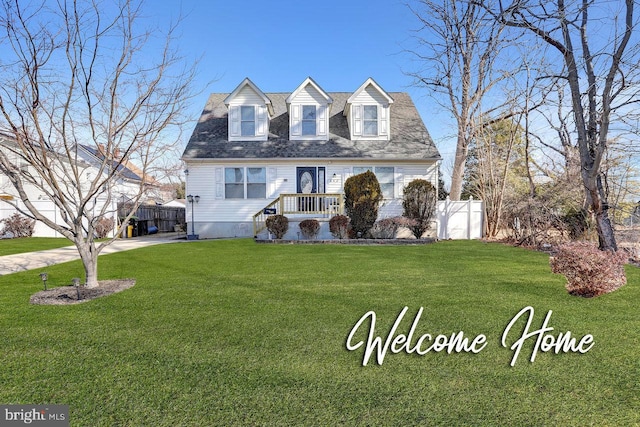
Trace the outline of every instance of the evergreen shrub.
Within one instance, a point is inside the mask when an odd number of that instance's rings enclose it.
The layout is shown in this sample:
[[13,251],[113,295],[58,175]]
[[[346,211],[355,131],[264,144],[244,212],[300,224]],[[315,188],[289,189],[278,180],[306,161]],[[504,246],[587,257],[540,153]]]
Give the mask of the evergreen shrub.
[[377,219],[379,205],[383,198],[379,183],[374,173],[369,170],[364,173],[352,176],[346,180],[344,185],[345,199],[345,207],[347,215],[350,219],[351,230],[354,236],[359,237],[366,237]]

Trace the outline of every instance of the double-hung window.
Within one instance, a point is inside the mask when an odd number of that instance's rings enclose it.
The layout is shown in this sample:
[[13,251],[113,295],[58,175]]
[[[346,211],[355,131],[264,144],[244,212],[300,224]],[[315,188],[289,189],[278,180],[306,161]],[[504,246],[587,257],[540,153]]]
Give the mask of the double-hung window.
[[244,168],[233,167],[235,168],[225,168],[225,198],[230,199],[244,199]]
[[255,110],[254,106],[241,106],[241,136],[255,136],[256,121],[255,120]]
[[384,199],[394,199],[394,167],[353,167],[353,171],[354,175],[363,173],[367,171],[371,171],[375,174],[380,186]]
[[363,112],[363,136],[378,136],[378,111],[377,106],[373,105],[365,105]]
[[317,134],[316,129],[316,105],[302,105],[302,136],[314,136]]
[[246,194],[248,199],[266,198],[266,168],[247,167],[247,189]]
[[225,199],[261,199],[266,198],[266,169],[258,167],[229,167],[225,169]]

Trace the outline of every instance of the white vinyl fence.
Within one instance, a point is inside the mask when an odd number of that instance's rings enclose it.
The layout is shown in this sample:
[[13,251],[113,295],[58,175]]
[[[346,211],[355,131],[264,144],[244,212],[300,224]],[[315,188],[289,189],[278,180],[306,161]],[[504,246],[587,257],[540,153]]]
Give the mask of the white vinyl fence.
[[479,200],[456,201],[452,201],[448,199],[438,202],[436,217],[438,239],[479,239],[483,237],[484,223],[484,213],[483,202]]

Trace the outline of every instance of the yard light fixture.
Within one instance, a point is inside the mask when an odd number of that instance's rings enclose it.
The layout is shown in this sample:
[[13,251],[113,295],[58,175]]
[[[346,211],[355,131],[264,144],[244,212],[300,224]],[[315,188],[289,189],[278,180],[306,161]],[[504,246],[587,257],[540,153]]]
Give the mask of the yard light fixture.
[[187,239],[190,240],[198,240],[199,236],[195,234],[194,212],[194,202],[198,203],[200,199],[200,195],[195,195],[195,196],[191,194],[187,196],[187,200],[190,205],[192,221],[191,220],[192,226],[192,233],[189,235],[187,235]]
[[39,274],[40,277],[43,282],[45,292],[47,289],[47,283],[46,283],[48,279],[48,273],[44,272],[43,272]]
[[80,278],[73,278],[72,281],[72,285],[76,288],[77,292],[77,299],[79,300],[81,299],[80,292]]

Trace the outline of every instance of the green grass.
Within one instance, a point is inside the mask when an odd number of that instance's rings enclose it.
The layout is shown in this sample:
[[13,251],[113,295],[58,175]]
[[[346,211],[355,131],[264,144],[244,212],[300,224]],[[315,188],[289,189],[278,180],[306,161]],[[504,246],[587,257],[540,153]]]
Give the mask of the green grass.
[[5,239],[0,239],[0,256],[16,254],[37,251],[60,248],[74,245],[71,241],[65,238],[28,237],[27,238]]
[[[614,293],[591,300],[567,296],[563,277],[551,274],[546,255],[501,245],[459,241],[418,246],[260,245],[246,239],[162,245],[100,257],[100,279],[136,277],[137,285],[122,293],[72,307],[29,306],[28,297],[42,287],[35,271],[0,277],[0,403],[54,403],[70,405],[72,426],[365,425],[596,425],[640,425],[640,310],[640,270],[628,267],[629,284]],[[398,331],[406,333],[418,308],[425,307],[415,335],[463,332],[470,337],[485,333],[489,344],[480,354],[387,354],[383,364],[362,366],[362,350],[346,351],[345,340],[356,321],[369,309],[377,312],[376,334],[385,336],[404,305],[410,308]],[[587,354],[539,354],[534,362],[529,362],[531,344],[526,346],[514,367],[509,366],[513,352],[499,344],[504,329],[514,315],[526,305],[536,308],[532,328],[539,328],[548,310],[552,310],[551,327],[579,336],[592,333],[596,343]],[[62,285],[83,272],[78,261],[48,268],[51,286]],[[364,329],[355,336],[365,339]]]

